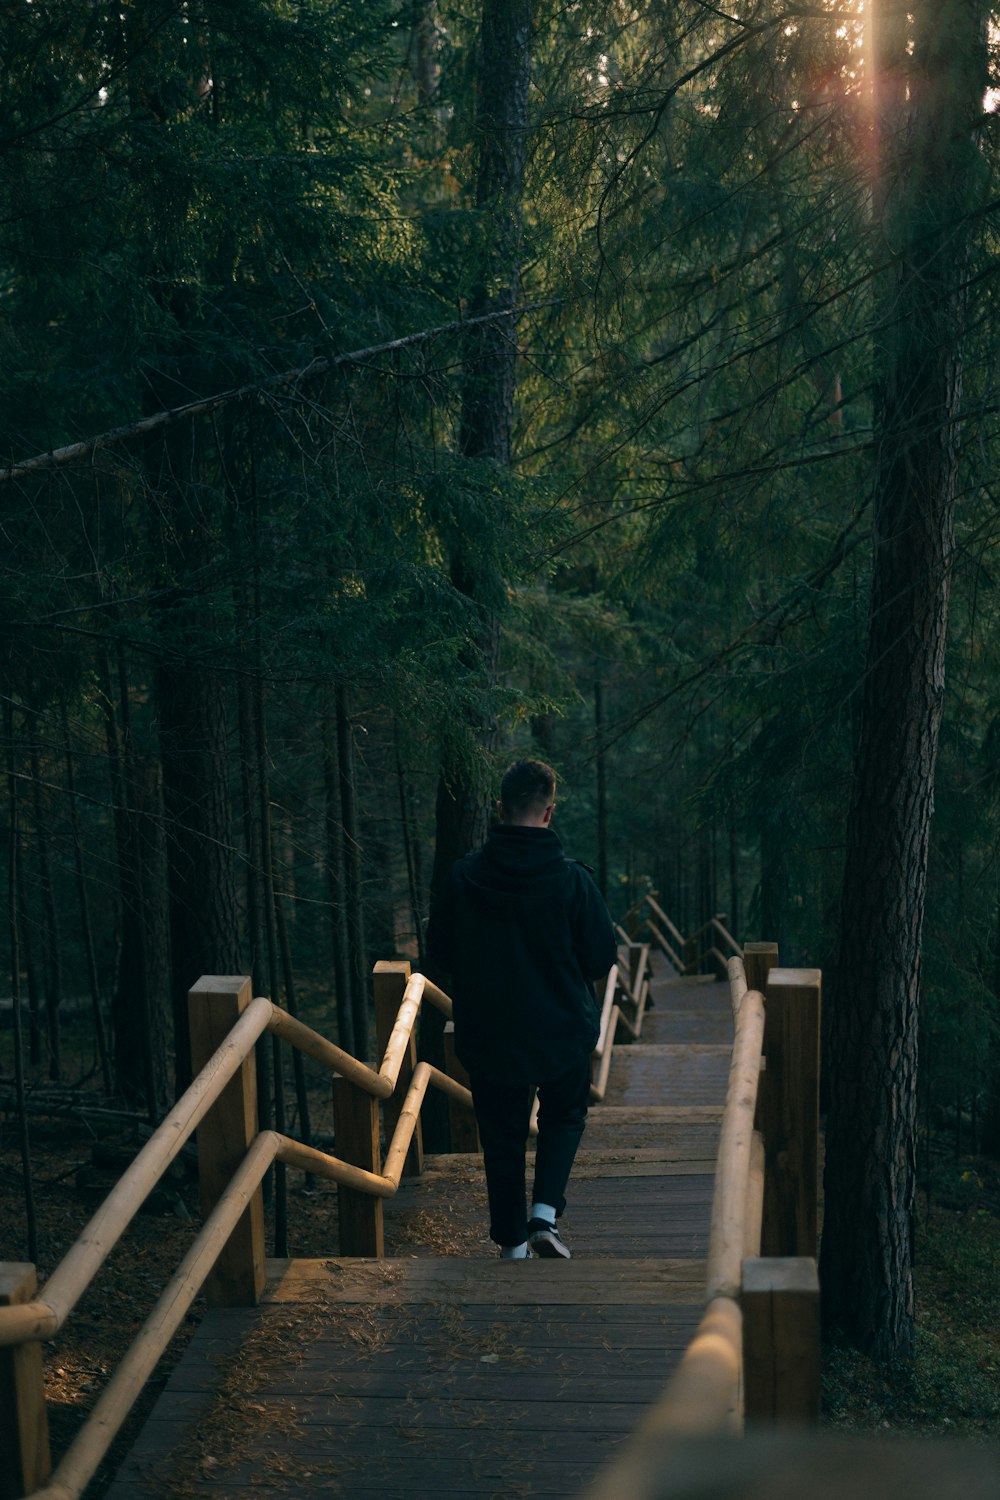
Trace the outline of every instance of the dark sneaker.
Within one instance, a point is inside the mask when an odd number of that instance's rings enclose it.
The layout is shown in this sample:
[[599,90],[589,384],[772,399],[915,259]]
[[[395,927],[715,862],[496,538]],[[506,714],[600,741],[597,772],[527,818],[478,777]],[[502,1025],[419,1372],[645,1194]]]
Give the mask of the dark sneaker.
[[571,1252],[561,1239],[556,1225],[544,1219],[531,1219],[528,1224],[528,1243],[535,1255],[541,1258],[571,1258]]

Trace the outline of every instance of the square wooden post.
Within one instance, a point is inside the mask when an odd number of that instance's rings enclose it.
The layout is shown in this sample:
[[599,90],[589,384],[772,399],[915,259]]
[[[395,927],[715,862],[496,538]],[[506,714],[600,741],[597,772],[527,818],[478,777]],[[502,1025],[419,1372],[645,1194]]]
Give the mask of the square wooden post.
[[[455,1153],[478,1153],[481,1149],[477,1123],[473,1111],[463,1106],[460,1102],[449,1097],[448,1104],[451,1145]],[[468,1073],[456,1055],[454,1047],[454,1023],[450,1021],[445,1024],[444,1036],[445,1054],[445,1069],[449,1076],[466,1087],[470,1085]]]
[[747,942],[743,949],[744,966],[748,988],[766,995],[767,979],[769,973],[778,963],[778,946],[776,942]]
[[[258,1132],[255,1057],[250,1053],[197,1129],[201,1213],[205,1218],[215,1206]],[[261,1298],[265,1282],[264,1220],[262,1190],[257,1188],[205,1284],[205,1296],[212,1306],[255,1306]],[[192,1069],[196,1076],[224,1040],[253,997],[249,976],[203,976],[188,993]]]
[[[336,1153],[342,1160],[376,1174],[381,1174],[379,1101],[346,1079],[336,1075],[333,1081],[333,1093]],[[385,1252],[383,1199],[338,1183],[340,1255],[383,1258]]]
[[[389,1041],[410,975],[409,961],[377,961],[373,970],[373,989],[378,1058],[380,1065]],[[391,1142],[417,1062],[416,1036],[414,1030],[401,1066],[395,1091],[391,1097],[383,1102],[383,1117],[386,1142]],[[423,1148],[421,1123],[418,1119],[404,1165],[402,1176],[419,1176],[423,1170]]]
[[[51,1473],[50,1451],[40,1341],[34,1340],[19,1345],[0,1348],[0,1500],[16,1500],[42,1486]],[[0,1266],[0,1306],[18,1305],[31,1301],[38,1289],[34,1264],[21,1262],[2,1262]]]
[[819,1287],[815,1260],[807,1257],[749,1259],[744,1261],[742,1295],[745,1420],[749,1423],[782,1424],[808,1424],[818,1422],[820,1402],[820,1328]]
[[821,975],[820,970],[772,968],[767,978],[764,1044],[765,1070],[761,1077],[757,1123],[763,1136],[766,1155],[762,1253],[768,1256],[817,1256],[819,1105],[819,1072]]

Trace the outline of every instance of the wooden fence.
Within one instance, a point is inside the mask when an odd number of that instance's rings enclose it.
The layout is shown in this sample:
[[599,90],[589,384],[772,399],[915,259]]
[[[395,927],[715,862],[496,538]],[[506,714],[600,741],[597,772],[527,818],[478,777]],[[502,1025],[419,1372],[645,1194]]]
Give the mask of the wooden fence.
[[[819,1040],[821,976],[817,969],[779,969],[775,943],[754,943],[726,961],[734,1020],[734,1040],[718,1152],[711,1223],[704,1312],[696,1334],[664,1392],[621,1453],[592,1486],[587,1500],[649,1500],[675,1492],[679,1443],[743,1434],[746,1422],[758,1428],[815,1424],[819,1414],[820,1370],[819,1288],[816,1265],[819,1186]],[[737,946],[717,917],[691,938],[685,940],[651,895],[629,913],[627,931],[633,936],[645,929],[680,973],[716,968],[722,956],[718,941]],[[699,1449],[703,1486],[708,1476],[707,1450]],[[707,935],[712,941],[707,953],[694,947]]]
[[[447,1072],[417,1060],[415,1025],[425,999],[451,1018],[450,998],[402,961],[377,963],[373,976],[376,1031],[382,1062],[376,1071],[263,998],[252,998],[249,979],[206,976],[189,994],[194,1081],[139,1154],[39,1294],[31,1264],[0,1264],[0,1421],[5,1453],[0,1500],[30,1494],[37,1500],[78,1500],[143,1386],[200,1290],[216,1306],[255,1306],[264,1288],[264,1223],[261,1182],[277,1161],[339,1183],[341,1254],[383,1255],[382,1202],[424,1163],[419,1112],[429,1086],[448,1097],[454,1149],[477,1149],[470,1095],[454,1054],[452,1026],[446,1029]],[[732,1430],[746,1415],[771,1418],[814,1415],[818,1389],[818,1308],[815,1273],[819,972],[777,969],[774,945],[760,944],[729,964],[735,1035],[713,1210],[706,1309],[702,1324],[663,1400],[621,1461],[624,1475],[645,1467],[647,1432]],[[197,1129],[203,1227],[73,1443],[51,1475],[39,1341],[58,1332],[145,1198]],[[718,968],[723,945],[739,948],[717,917],[686,940],[651,896],[645,917],[633,910],[618,961],[604,985],[600,1036],[594,1056],[592,1098],[603,1098],[616,1038],[638,1039],[648,999],[650,943],[638,937],[643,924],[674,965]],[[336,1157],[257,1126],[254,1046],[268,1030],[313,1058],[333,1073]],[[615,1469],[597,1492],[603,1499],[641,1493]],[[381,1160],[381,1128],[389,1145]]]
[[[254,1306],[264,1290],[264,1222],[261,1183],[274,1162],[281,1162],[339,1183],[341,1251],[345,1254],[383,1254],[382,1203],[423,1160],[418,1113],[429,1085],[439,1088],[469,1119],[472,1097],[461,1081],[416,1059],[414,1024],[425,999],[451,1017],[451,999],[406,963],[376,964],[374,983],[376,1027],[382,1063],[375,1071],[264,998],[252,998],[249,978],[206,976],[189,994],[194,1081],[137,1156],[39,1293],[32,1264],[0,1263],[0,1430],[4,1460],[0,1468],[0,1500],[31,1494],[38,1500],[78,1500],[160,1357],[202,1287],[213,1306]],[[197,1129],[203,1227],[56,1470],[51,1474],[39,1341],[58,1332],[147,1196]],[[333,1073],[337,1157],[270,1131],[258,1132],[254,1046],[268,1030],[316,1060]],[[379,1103],[383,1101],[388,1148],[381,1162]]]
[[621,936],[631,943],[639,932],[648,931],[655,944],[681,976],[709,972],[721,979],[727,978],[729,958],[742,955],[741,946],[727,929],[720,915],[714,915],[688,937],[684,936],[658,903],[656,891],[645,894],[627,913],[618,928]]

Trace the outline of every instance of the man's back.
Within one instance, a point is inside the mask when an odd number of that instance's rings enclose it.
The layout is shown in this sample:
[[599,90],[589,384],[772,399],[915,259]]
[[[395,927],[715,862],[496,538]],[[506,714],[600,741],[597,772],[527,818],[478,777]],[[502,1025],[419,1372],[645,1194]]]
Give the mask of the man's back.
[[589,1054],[598,1039],[599,1013],[591,982],[605,974],[615,960],[615,939],[606,907],[585,867],[565,857],[558,837],[550,828],[503,823],[492,829],[483,848],[455,864],[446,896],[436,909],[427,935],[432,959],[450,972],[455,1009],[456,1050],[468,1069],[502,1079],[532,1082],[555,1075]]
[[[561,1260],[571,1256],[556,1224],[566,1205],[565,1189],[586,1121],[591,1085],[591,1054],[599,1033],[599,1012],[591,981],[606,972],[615,961],[615,937],[607,909],[585,867],[567,859],[550,825],[555,806],[556,773],[544,762],[528,759],[512,763],[501,780],[498,819],[483,848],[456,863],[433,908],[427,942],[433,961],[449,972],[454,1009],[456,1051],[467,1069],[483,1150],[490,1210],[490,1233],[504,1259],[523,1260],[534,1254]],[[538,1103],[538,1134],[530,1217],[526,1211],[526,1142],[536,1088]]]

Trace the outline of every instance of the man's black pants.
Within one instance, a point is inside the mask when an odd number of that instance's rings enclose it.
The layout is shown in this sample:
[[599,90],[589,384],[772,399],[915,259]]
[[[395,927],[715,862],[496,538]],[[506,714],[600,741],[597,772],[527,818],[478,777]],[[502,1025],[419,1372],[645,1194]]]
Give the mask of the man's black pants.
[[[534,1085],[491,1081],[473,1075],[471,1082],[474,1105],[483,1150],[489,1202],[491,1238],[503,1247],[522,1244],[527,1236],[526,1187],[526,1148],[534,1090]],[[584,1128],[590,1094],[591,1069],[589,1056],[559,1077],[538,1083],[539,1113],[532,1201],[548,1203],[560,1214],[565,1206],[565,1189]]]

